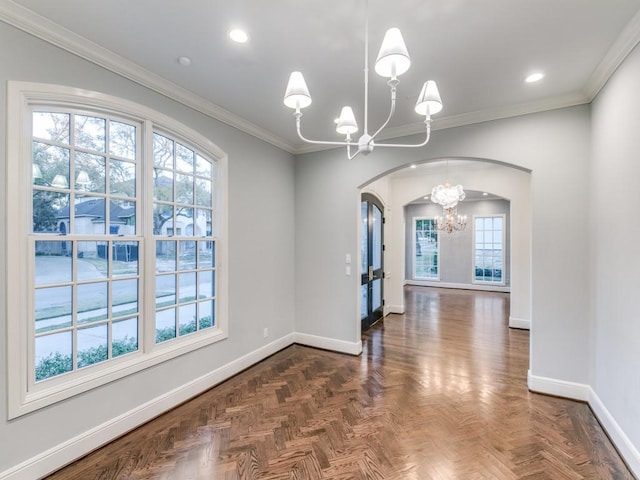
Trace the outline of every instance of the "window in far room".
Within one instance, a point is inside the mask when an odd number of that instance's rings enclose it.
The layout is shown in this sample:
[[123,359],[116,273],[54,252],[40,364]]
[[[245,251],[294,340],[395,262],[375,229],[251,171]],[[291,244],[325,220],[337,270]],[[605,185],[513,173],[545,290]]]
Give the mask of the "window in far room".
[[439,236],[434,219],[430,218],[414,218],[414,236],[415,240],[414,251],[414,276],[416,279],[439,280]]
[[504,284],[504,265],[505,257],[504,253],[505,231],[504,227],[505,219],[503,215],[496,215],[494,216],[478,216],[474,217],[474,283],[481,283]]

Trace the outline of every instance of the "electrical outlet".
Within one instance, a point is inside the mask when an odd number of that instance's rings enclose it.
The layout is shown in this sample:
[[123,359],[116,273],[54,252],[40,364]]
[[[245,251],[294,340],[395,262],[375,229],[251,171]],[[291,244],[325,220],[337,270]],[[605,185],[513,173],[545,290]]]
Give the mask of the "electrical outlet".
[[265,327],[263,332],[264,338],[267,338],[269,333],[268,330],[268,329],[269,328]]

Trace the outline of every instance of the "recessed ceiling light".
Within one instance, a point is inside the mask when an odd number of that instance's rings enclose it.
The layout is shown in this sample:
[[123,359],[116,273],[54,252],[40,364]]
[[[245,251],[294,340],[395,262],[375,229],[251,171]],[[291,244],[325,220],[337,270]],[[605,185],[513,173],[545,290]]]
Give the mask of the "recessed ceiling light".
[[539,81],[543,79],[544,78],[544,74],[540,72],[536,72],[529,75],[525,78],[525,82],[528,83],[534,83]]
[[411,164],[410,167],[411,169],[415,169],[417,168],[416,164]]
[[183,66],[188,66],[191,64],[191,60],[189,57],[185,56],[181,56],[177,58],[178,63]]
[[232,29],[229,33],[229,35],[230,39],[237,43],[246,43],[249,39],[248,35],[244,30],[240,29]]
[[422,198],[425,200],[429,200],[429,196],[426,196]]
[[488,193],[487,192],[483,192],[482,195],[484,196],[488,196]]

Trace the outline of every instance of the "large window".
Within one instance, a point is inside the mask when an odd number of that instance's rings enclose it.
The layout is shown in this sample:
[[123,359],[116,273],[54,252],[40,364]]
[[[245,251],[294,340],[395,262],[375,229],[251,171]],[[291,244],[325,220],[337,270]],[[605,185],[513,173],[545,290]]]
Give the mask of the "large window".
[[504,241],[505,237],[504,224],[505,220],[503,215],[498,215],[494,216],[475,216],[474,221],[474,283],[485,283],[504,284]]
[[226,282],[219,274],[224,255],[224,155],[212,143],[160,114],[128,102],[95,93],[85,96],[59,86],[22,90],[19,83],[11,83],[8,114],[23,121],[10,121],[7,193],[12,202],[7,212],[8,273],[7,277],[9,332],[10,412],[11,418],[226,337],[226,314],[221,310]]
[[435,220],[430,218],[414,218],[414,236],[415,240],[414,255],[414,278],[419,279],[439,280],[439,236],[436,227]]

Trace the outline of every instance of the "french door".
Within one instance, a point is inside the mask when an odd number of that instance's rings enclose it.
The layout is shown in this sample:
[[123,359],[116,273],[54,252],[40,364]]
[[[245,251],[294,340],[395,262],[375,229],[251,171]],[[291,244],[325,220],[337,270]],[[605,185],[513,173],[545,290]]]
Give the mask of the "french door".
[[363,194],[361,200],[361,310],[362,332],[368,328],[383,316],[383,235],[384,225],[383,206],[377,198],[369,194]]

